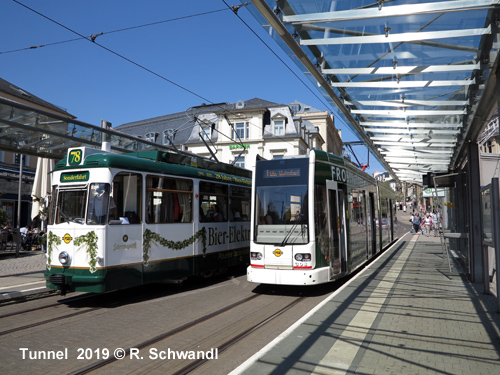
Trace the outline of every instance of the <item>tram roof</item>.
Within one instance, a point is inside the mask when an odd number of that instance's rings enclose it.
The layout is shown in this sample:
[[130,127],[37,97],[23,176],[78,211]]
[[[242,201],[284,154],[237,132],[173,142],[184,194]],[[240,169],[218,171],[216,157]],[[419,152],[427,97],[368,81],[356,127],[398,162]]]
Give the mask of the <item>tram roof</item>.
[[245,185],[249,186],[251,183],[251,171],[231,165],[218,163],[199,157],[190,157],[183,155],[158,151],[147,151],[119,154],[104,151],[92,150],[93,152],[86,155],[83,163],[73,166],[69,166],[66,157],[59,161],[55,166],[54,171],[59,171],[105,167],[154,173],[162,173],[194,178],[198,178]]
[[253,0],[250,10],[263,26],[271,29],[270,34],[292,59],[316,85],[323,96],[334,108],[338,107],[345,122],[393,176],[401,181],[422,182],[422,175],[428,173],[447,173],[460,169],[466,160],[468,143],[475,142],[492,117],[497,107],[496,78],[495,74],[499,61],[498,27],[500,0],[317,0],[313,1],[293,0]]

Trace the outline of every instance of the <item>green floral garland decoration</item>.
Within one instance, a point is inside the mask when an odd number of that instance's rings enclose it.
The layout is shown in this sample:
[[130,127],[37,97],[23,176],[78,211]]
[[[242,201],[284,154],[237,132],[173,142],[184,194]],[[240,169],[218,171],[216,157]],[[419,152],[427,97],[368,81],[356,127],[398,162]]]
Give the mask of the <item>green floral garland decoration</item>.
[[47,267],[49,271],[51,268],[51,257],[53,249],[53,245],[55,244],[57,245],[61,245],[61,238],[57,236],[50,231],[49,231],[48,235],[48,239],[47,258],[48,258],[47,263]]
[[98,248],[97,244],[98,238],[94,231],[91,231],[86,234],[75,238],[73,243],[77,246],[80,246],[79,250],[86,244],[86,252],[90,259],[89,264],[90,268],[89,269],[92,274],[97,271],[96,264],[97,266],[97,252]]
[[166,239],[162,237],[158,234],[148,229],[145,230],[143,236],[143,264],[148,267],[149,263],[149,255],[151,248],[151,242],[158,246],[159,244],[165,247],[168,247],[174,250],[181,250],[188,246],[192,244],[197,240],[201,239],[203,247],[202,249],[204,257],[206,253],[206,229],[207,228],[203,227],[192,236],[192,237],[182,241],[171,241]]

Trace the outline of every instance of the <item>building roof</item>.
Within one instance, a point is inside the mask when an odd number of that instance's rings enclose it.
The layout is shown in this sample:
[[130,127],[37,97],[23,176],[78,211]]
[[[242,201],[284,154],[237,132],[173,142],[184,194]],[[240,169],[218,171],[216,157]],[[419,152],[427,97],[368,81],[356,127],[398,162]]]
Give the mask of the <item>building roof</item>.
[[27,102],[38,105],[43,107],[57,112],[63,115],[71,117],[75,117],[62,108],[55,105],[46,101],[27,91],[1,78],[0,79],[0,93],[4,93],[22,100],[22,102]]
[[186,111],[161,116],[137,121],[123,124],[116,127],[114,129],[131,135],[142,136],[149,133],[155,133],[162,137],[163,131],[170,130],[175,133],[174,144],[179,145],[185,144],[190,140],[192,131],[197,118],[204,117],[201,115],[206,115],[224,113],[230,114],[234,112],[239,112],[247,110],[267,109],[285,107],[288,105],[284,104],[279,104],[258,98],[254,98],[246,101],[241,100],[234,103],[226,103],[204,104],[189,108]]
[[292,110],[295,115],[305,114],[312,113],[325,112],[325,110],[321,110],[304,103],[297,100],[292,101],[294,102],[288,104]]

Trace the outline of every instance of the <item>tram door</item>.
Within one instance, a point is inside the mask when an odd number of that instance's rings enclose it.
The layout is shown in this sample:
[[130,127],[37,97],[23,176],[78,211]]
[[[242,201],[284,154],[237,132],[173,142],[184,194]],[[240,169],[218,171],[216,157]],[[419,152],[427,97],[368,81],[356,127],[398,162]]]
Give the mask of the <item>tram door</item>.
[[345,221],[344,214],[344,198],[343,191],[338,186],[337,182],[333,181],[327,181],[327,195],[329,231],[329,250],[328,258],[331,278],[346,271]]

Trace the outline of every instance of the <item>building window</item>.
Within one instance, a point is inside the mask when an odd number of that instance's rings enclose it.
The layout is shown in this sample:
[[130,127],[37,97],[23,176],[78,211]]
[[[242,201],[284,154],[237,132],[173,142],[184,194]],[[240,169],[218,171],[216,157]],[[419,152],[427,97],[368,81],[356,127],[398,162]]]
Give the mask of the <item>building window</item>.
[[163,144],[168,145],[173,143],[175,133],[174,129],[168,129],[163,132]]
[[274,121],[273,130],[273,134],[277,136],[285,135],[284,134],[284,120],[276,120]]
[[235,161],[234,165],[241,168],[245,168],[245,156],[240,156],[236,158]]
[[200,135],[201,139],[205,140],[209,140],[211,139],[212,131],[212,126],[210,125],[202,125]]
[[232,139],[249,139],[249,123],[247,122],[241,122],[239,123],[235,123],[232,128]]
[[284,158],[282,157],[285,155],[273,155],[273,159],[275,160],[279,160]]
[[145,136],[145,140],[151,142],[156,142],[156,133],[152,132],[151,133],[147,133]]

